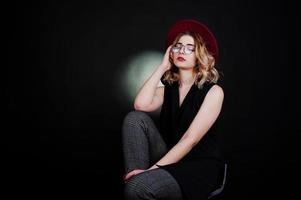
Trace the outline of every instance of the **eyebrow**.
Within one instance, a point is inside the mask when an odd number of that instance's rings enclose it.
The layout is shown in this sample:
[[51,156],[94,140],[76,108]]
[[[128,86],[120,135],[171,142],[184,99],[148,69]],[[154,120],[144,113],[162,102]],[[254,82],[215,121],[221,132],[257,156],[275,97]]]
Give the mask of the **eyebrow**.
[[[193,44],[187,43],[189,44],[185,44],[187,45],[196,46]],[[182,44],[184,43],[178,42],[175,44]]]

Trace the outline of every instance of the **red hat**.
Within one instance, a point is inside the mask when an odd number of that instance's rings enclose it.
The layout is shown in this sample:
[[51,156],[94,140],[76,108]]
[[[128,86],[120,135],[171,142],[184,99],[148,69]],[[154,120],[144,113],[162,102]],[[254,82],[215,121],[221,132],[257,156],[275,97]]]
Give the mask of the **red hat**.
[[167,36],[166,43],[166,49],[173,43],[175,39],[179,34],[184,32],[186,31],[190,31],[198,33],[203,39],[205,43],[207,49],[215,59],[217,63],[217,60],[219,55],[219,51],[216,39],[214,35],[212,33],[208,28],[208,27],[201,23],[195,20],[189,19],[185,19],[183,20],[177,21],[170,29]]

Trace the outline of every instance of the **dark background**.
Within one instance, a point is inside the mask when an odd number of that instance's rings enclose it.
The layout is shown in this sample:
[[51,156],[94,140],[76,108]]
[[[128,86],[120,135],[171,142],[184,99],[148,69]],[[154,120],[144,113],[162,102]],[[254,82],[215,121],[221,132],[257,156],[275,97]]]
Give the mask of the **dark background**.
[[297,189],[295,182],[297,169],[297,135],[301,133],[297,117],[300,112],[299,83],[299,60],[297,63],[297,47],[299,43],[299,18],[296,4],[288,1],[271,2],[261,1],[121,1],[112,0],[108,2],[69,1],[15,2],[3,4],[2,30],[5,49],[4,59],[7,64],[3,65],[4,95],[2,137],[1,142],[4,149],[2,159],[4,190],[12,197],[18,195],[43,199],[48,196],[59,197],[79,197],[105,199],[104,195],[110,195],[109,199],[122,199],[122,180],[123,170],[121,140],[121,126],[123,118],[134,106],[120,103],[122,97],[120,78],[116,74],[128,70],[123,66],[126,59],[142,51],[151,49],[163,52],[165,37],[169,27],[177,20],[185,18],[194,18],[207,24],[216,36],[220,47],[219,69],[224,75],[223,87],[225,95],[222,117],[222,148],[229,165],[228,181],[222,199],[296,199]]

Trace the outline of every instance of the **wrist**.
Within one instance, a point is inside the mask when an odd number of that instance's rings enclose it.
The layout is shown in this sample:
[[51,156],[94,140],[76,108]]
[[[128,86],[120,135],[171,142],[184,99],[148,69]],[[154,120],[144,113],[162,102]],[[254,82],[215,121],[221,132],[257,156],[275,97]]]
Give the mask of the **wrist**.
[[154,165],[150,168],[150,170],[159,168],[160,166],[156,164]]

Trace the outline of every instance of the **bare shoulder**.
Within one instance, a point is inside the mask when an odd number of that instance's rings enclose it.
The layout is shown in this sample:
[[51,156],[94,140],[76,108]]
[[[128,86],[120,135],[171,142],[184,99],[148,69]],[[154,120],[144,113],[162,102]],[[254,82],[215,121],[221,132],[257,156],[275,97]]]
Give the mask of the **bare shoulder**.
[[210,96],[210,98],[223,98],[224,96],[224,92],[222,87],[217,84],[214,84],[209,90],[206,96]]

